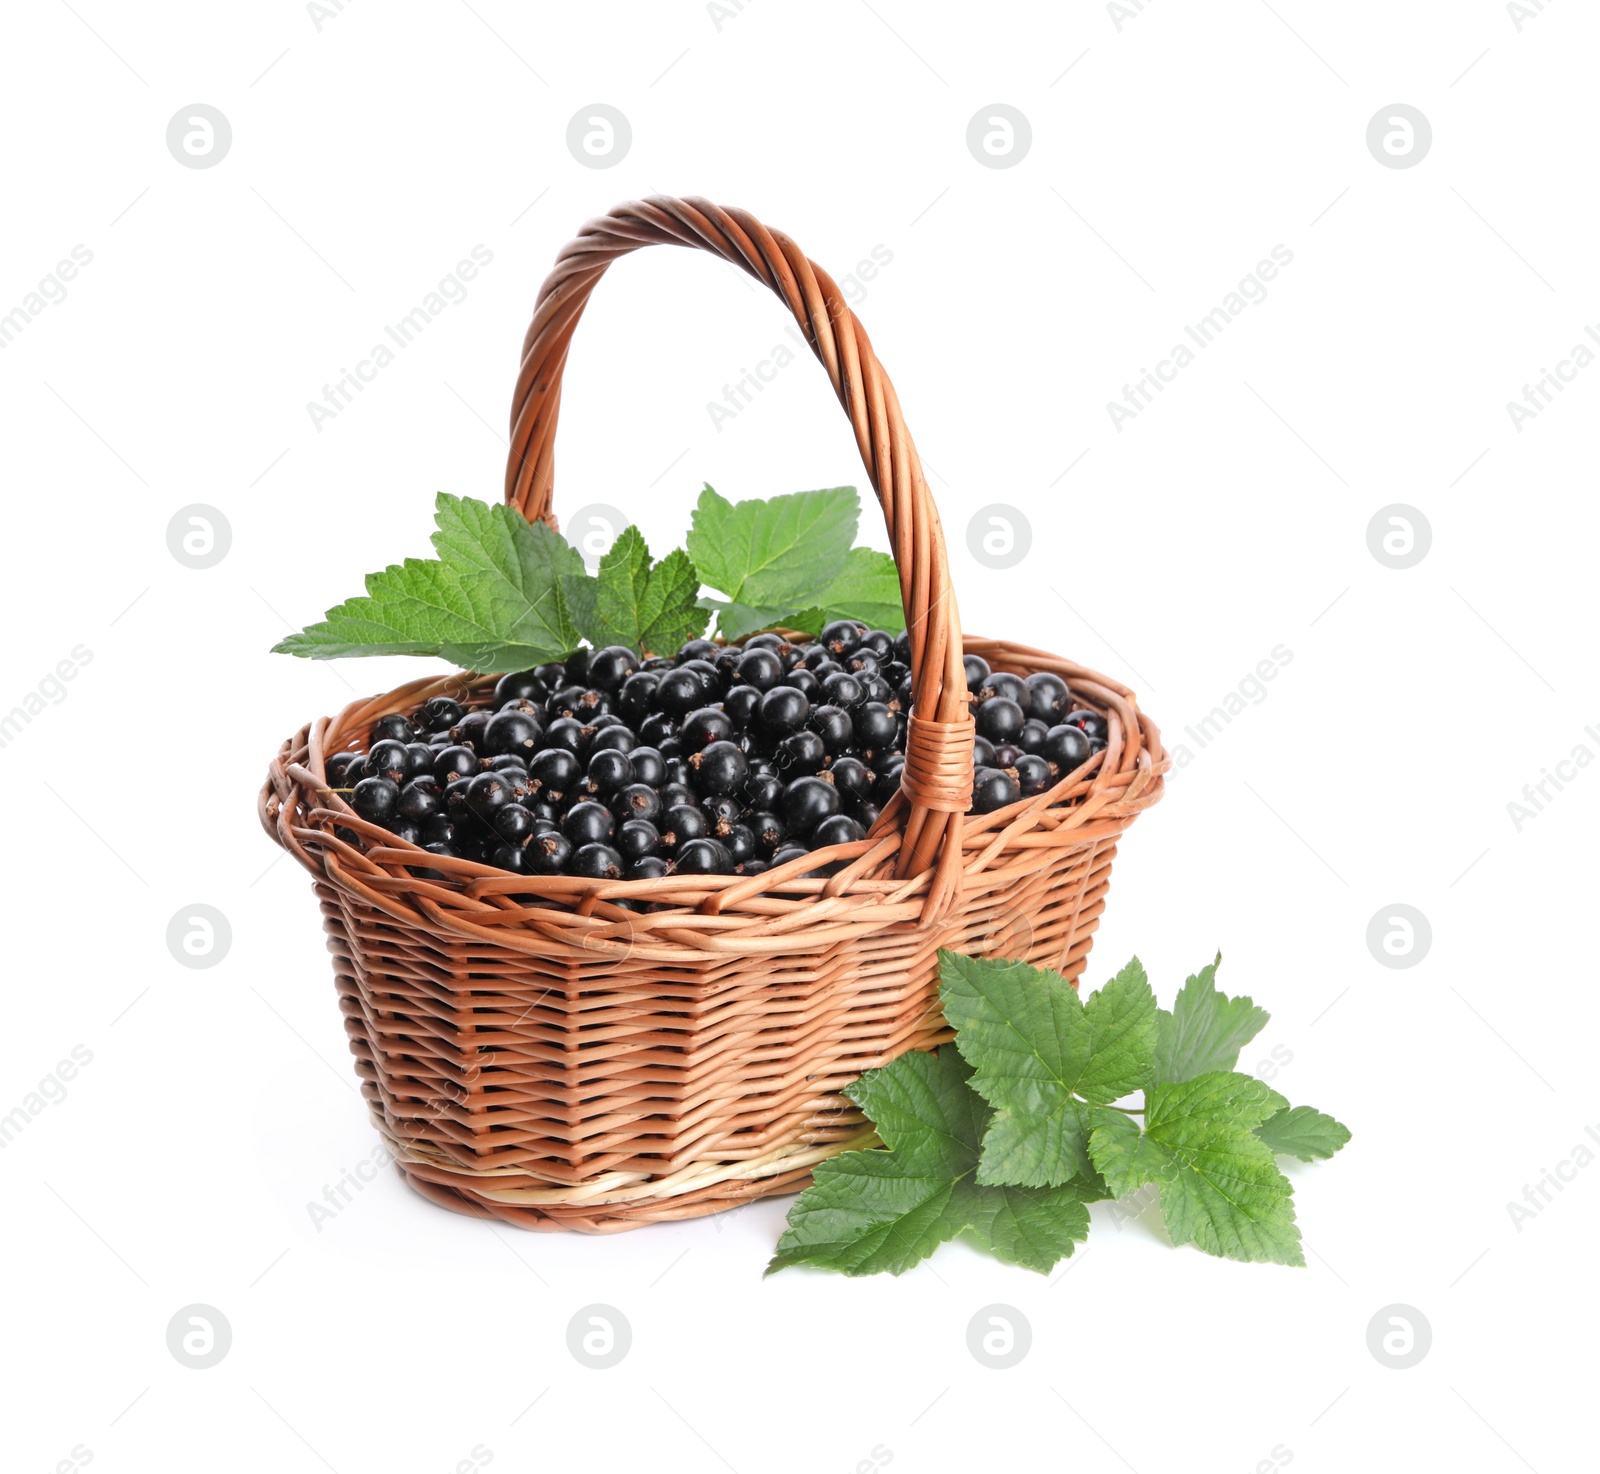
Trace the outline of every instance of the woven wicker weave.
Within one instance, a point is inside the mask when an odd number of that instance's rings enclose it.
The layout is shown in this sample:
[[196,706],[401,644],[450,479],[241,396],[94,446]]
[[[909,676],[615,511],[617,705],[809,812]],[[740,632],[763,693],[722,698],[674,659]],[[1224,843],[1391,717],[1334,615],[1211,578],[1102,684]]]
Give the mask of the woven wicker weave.
[[[263,826],[314,875],[349,1037],[374,1121],[402,1173],[419,1192],[446,1207],[531,1228],[611,1232],[653,1221],[696,1216],[804,1185],[815,1162],[874,1138],[841,1089],[864,1070],[949,1037],[937,1007],[936,949],[1019,957],[1078,977],[1103,908],[1118,836],[1160,794],[1168,762],[1155,727],[1122,684],[1037,649],[961,635],[939,521],[893,389],[835,283],[784,235],[703,200],[653,198],[591,221],[561,253],[539,296],[514,395],[506,501],[551,524],[552,450],[568,344],[592,289],[615,257],[654,242],[702,248],[741,267],[785,300],[833,383],[882,506],[900,573],[916,691],[901,790],[867,838],[752,877],[676,876],[641,883],[521,877],[468,861],[426,858],[448,881],[415,879],[418,850],[358,817],[327,787],[324,761],[336,751],[365,748],[372,720],[440,694],[487,700],[493,680],[459,675],[417,681],[309,724],[281,747],[260,797]],[[1108,746],[1046,793],[985,816],[969,816],[973,733],[962,650],[1024,675],[1046,669],[1066,679],[1078,703],[1106,715]],[[803,872],[831,859],[849,862],[829,879],[803,879]],[[647,914],[616,906],[620,897],[658,902]],[[357,833],[358,846],[336,837],[335,825]]]

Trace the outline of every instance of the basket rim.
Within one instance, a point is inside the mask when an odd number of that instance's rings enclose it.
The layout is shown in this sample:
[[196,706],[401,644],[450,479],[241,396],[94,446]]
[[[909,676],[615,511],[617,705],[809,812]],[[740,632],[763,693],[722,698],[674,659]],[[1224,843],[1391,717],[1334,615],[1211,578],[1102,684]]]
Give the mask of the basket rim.
[[[805,951],[898,923],[921,921],[934,868],[906,877],[894,875],[907,809],[903,792],[893,797],[867,839],[819,850],[756,876],[676,876],[643,881],[521,876],[478,862],[437,857],[361,818],[325,782],[325,755],[366,746],[365,730],[381,714],[412,708],[433,694],[481,694],[497,677],[457,671],[414,679],[309,723],[280,746],[259,795],[259,813],[266,832],[311,872],[400,920],[523,951],[544,952],[557,940],[577,949],[578,956],[658,961],[721,954],[730,957],[794,951],[802,936]],[[968,652],[1063,675],[1075,697],[1108,718],[1108,746],[1043,792],[985,815],[961,815],[962,878],[998,881],[1007,850],[1021,850],[1020,873],[1033,869],[1032,849],[1086,847],[1121,833],[1133,816],[1159,799],[1172,764],[1156,726],[1126,685],[1044,651],[982,636],[963,636]],[[409,867],[425,867],[461,877],[447,882],[415,877]],[[643,899],[665,907],[642,914],[617,903]],[[807,878],[807,872],[842,860],[845,867],[832,876]],[[334,833],[337,826],[350,829],[368,843],[353,847]]]

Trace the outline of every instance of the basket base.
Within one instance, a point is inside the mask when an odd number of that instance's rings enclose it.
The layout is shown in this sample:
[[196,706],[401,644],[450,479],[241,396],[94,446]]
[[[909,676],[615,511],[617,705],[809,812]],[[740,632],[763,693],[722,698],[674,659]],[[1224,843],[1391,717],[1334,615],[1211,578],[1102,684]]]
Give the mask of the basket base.
[[397,1161],[396,1170],[409,1187],[433,1204],[464,1215],[497,1221],[525,1230],[611,1234],[661,1222],[702,1217],[736,1209],[765,1197],[797,1193],[812,1182],[811,1165],[754,1181],[729,1181],[695,1192],[664,1198],[590,1207],[579,1204],[534,1208],[496,1202],[468,1189],[433,1180],[424,1171]]

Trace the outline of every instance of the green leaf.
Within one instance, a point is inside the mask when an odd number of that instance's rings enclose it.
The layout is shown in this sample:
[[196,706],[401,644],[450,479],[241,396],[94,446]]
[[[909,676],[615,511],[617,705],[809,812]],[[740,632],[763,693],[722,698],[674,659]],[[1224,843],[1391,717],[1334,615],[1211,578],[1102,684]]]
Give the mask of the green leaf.
[[736,640],[763,628],[785,627],[816,633],[827,621],[852,617],[897,634],[904,626],[898,573],[889,555],[852,546],[859,525],[860,501],[854,487],[833,488],[730,503],[706,485],[694,512],[687,547],[702,581],[723,596],[701,598],[701,607],[718,613],[718,634]]
[[694,511],[687,546],[703,581],[731,600],[753,606],[803,608],[816,604],[815,593],[837,575],[850,551],[859,523],[859,499],[854,488],[843,487],[730,503],[706,485]]
[[808,612],[794,610],[786,606],[754,606],[735,601],[722,600],[711,596],[701,596],[697,603],[701,609],[718,615],[717,633],[727,640],[735,642],[760,631],[779,628],[800,629],[813,633],[820,631],[825,621],[814,618],[816,611],[809,612],[812,617],[803,624],[798,621]]
[[978,1182],[1036,1187],[1057,1186],[1094,1171],[1088,1147],[1091,1132],[1122,1115],[1104,1107],[1148,1083],[1155,1040],[1156,1004],[1142,967],[1135,958],[1085,1005],[1065,977],[1018,962],[969,957],[943,949],[940,954],[941,998],[946,1016],[957,1030],[957,1047],[974,1066],[973,1088],[997,1110],[984,1142]]
[[1146,1182],[1156,1183],[1168,1232],[1175,1244],[1191,1242],[1211,1254],[1243,1261],[1305,1264],[1294,1214],[1291,1185],[1278,1169],[1271,1148],[1256,1135],[1256,1129],[1285,1107],[1284,1099],[1257,1079],[1223,1070],[1182,1082],[1153,1085],[1146,1093],[1145,1131],[1126,1120],[1095,1127],[1089,1150],[1111,1190],[1120,1198]]
[[1004,1260],[1044,1273],[1088,1234],[1083,1190],[1068,1186],[1047,1191],[981,1187],[974,1181],[980,1145],[991,1111],[969,1086],[970,1067],[957,1050],[946,1046],[937,1056],[913,1051],[862,1077],[848,1092],[876,1127],[888,1149],[849,1152],[818,1164],[812,1185],[796,1201],[767,1273],[802,1263],[858,1275],[881,1272],[899,1274],[925,1259],[942,1243],[967,1230]]
[[670,651],[705,632],[707,613],[696,605],[700,579],[688,555],[680,548],[652,565],[649,549],[637,526],[628,526],[600,561],[596,579],[581,579],[581,592],[574,601],[583,633],[595,647],[622,645],[640,653]]
[[436,504],[435,560],[410,559],[366,578],[367,594],[330,609],[324,620],[282,640],[273,650],[315,659],[386,654],[439,655],[462,667],[490,673],[522,669],[569,654],[581,641],[571,605],[570,579],[583,573],[582,557],[544,523],[531,524],[512,508],[439,493]]
[[1161,1083],[1182,1082],[1208,1072],[1234,1070],[1241,1048],[1259,1033],[1271,1017],[1248,997],[1231,998],[1215,989],[1215,974],[1221,958],[1220,951],[1213,963],[1188,978],[1176,998],[1172,1012],[1158,1010],[1154,1081]]
[[895,561],[889,554],[863,547],[856,547],[851,550],[838,574],[813,597],[818,610],[808,619],[802,612],[795,616],[795,627],[813,633],[837,619],[855,619],[893,634],[899,634],[905,626],[900,580]]
[[969,1235],[1003,1261],[1044,1274],[1087,1238],[1090,1224],[1086,1203],[1099,1195],[1079,1182],[1058,1187],[1038,1188],[1008,1186],[983,1188],[975,1203]]
[[1277,1112],[1255,1128],[1255,1134],[1277,1155],[1291,1156],[1304,1161],[1330,1158],[1350,1140],[1351,1132],[1334,1118],[1307,1106],[1297,1106]]

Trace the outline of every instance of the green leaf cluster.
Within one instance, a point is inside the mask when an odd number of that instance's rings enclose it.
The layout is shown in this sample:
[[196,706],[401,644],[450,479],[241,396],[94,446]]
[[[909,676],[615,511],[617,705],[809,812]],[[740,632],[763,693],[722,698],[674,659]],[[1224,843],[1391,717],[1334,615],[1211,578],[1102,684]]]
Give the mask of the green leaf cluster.
[[[1270,1017],[1247,997],[1230,998],[1215,987],[1216,961],[1187,980],[1170,1011],[1160,1008],[1137,958],[1085,1002],[1063,976],[1018,962],[940,953],[941,1000],[957,1039],[934,1055],[910,1053],[864,1076],[847,1092],[874,1124],[885,1148],[850,1152],[819,1164],[813,1185],[798,1197],[768,1271],[806,1263],[852,1274],[901,1273],[961,1233],[1006,1261],[1044,1273],[1088,1236],[1087,1204],[1155,1185],[1169,1236],[1225,1258],[1304,1265],[1289,1183],[1276,1157],[1329,1158],[1350,1139],[1346,1127],[1311,1107],[1293,1107],[1263,1082],[1236,1071],[1239,1053]],[[1142,1107],[1120,1103],[1142,1093]]]
[[[518,670],[565,657],[583,643],[626,646],[638,652],[666,653],[703,634],[715,612],[720,636],[736,640],[764,628],[783,627],[815,633],[834,618],[854,618],[895,633],[903,628],[898,573],[888,555],[852,546],[859,521],[859,498],[853,488],[835,488],[730,504],[707,485],[695,510],[687,547],[656,561],[636,526],[626,528],[590,576],[578,551],[544,523],[530,523],[512,508],[440,493],[435,504],[434,558],[412,558],[366,577],[366,593],[330,609],[323,619],[274,645],[275,652],[319,659],[389,654],[438,655],[462,667],[490,674]],[[726,600],[701,596],[702,582],[727,594]]]

